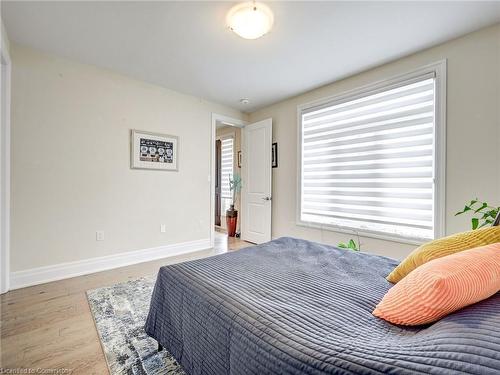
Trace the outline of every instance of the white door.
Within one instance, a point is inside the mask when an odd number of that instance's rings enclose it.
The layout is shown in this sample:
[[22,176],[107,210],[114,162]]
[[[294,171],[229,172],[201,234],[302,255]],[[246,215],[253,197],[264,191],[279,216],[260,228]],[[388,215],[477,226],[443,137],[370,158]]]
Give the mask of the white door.
[[272,183],[271,165],[272,131],[272,119],[268,119],[247,125],[243,128],[242,137],[242,224],[242,239],[254,243],[263,243],[271,240],[271,213],[272,203],[271,199]]

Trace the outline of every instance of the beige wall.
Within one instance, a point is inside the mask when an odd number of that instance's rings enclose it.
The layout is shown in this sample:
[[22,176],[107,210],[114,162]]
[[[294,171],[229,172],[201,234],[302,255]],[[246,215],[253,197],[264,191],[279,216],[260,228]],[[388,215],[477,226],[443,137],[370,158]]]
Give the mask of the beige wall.
[[[500,95],[500,26],[496,25],[410,56],[267,107],[250,115],[250,123],[269,117],[273,117],[273,140],[279,143],[279,168],[273,170],[273,237],[294,236],[334,244],[353,236],[333,232],[301,227],[295,224],[297,163],[297,105],[333,95],[393,76],[404,73],[443,59],[448,60],[447,121],[447,145],[446,234],[469,229],[469,222],[467,217],[454,217],[454,213],[463,207],[464,202],[474,197],[500,204]],[[367,238],[361,238],[363,250],[399,258],[403,257],[415,246]]]
[[[11,51],[13,60],[12,97],[12,226],[11,269],[15,271],[135,250],[210,238],[210,203],[209,164],[211,117],[212,112],[238,118],[242,116],[240,112],[193,97],[131,79],[106,70],[65,60],[12,44]],[[130,129],[137,129],[179,136],[179,172],[130,170]],[[96,242],[96,230],[105,230],[105,240]],[[160,233],[161,223],[166,224],[167,233]]]
[[[210,231],[210,206],[209,161],[211,112],[248,119],[238,111],[119,75],[107,70],[58,58],[12,44],[13,73],[12,84],[12,205],[11,271],[15,271],[135,250],[208,238]],[[333,232],[301,227],[295,224],[296,191],[297,105],[328,96],[409,71],[444,58],[448,59],[447,186],[447,233],[468,229],[468,219],[452,215],[469,199],[476,196],[500,205],[500,26],[495,26],[273,105],[250,115],[250,122],[273,117],[273,139],[279,143],[279,167],[273,170],[273,237],[294,236],[334,244],[352,236]],[[179,172],[143,171],[129,169],[129,132],[132,128],[177,135],[180,139]],[[401,258],[415,246],[362,237],[362,249]],[[105,230],[105,240],[99,243],[95,240],[95,230]],[[160,233],[159,226],[166,223],[167,233]]]

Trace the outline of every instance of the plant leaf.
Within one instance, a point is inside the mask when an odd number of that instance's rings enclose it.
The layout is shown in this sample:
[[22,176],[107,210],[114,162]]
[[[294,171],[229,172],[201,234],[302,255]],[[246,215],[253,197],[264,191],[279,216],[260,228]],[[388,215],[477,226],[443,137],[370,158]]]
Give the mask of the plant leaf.
[[487,219],[491,214],[491,212],[487,212],[483,213],[483,214],[480,219],[481,220]]
[[462,211],[456,213],[455,216],[462,214],[468,211],[472,210],[472,208],[471,207],[466,205]]
[[483,226],[489,225],[493,223],[493,220],[487,219],[489,220],[485,220],[479,227],[480,228],[485,227]]
[[483,203],[479,208],[475,209],[475,213],[477,213],[487,207],[488,207],[488,204],[487,203]]
[[478,228],[479,223],[479,219],[477,218],[472,218],[471,221],[472,225],[472,229],[474,230]]
[[357,246],[354,240],[352,239],[350,239],[349,244],[348,243],[349,248],[354,249],[352,250],[357,250]]

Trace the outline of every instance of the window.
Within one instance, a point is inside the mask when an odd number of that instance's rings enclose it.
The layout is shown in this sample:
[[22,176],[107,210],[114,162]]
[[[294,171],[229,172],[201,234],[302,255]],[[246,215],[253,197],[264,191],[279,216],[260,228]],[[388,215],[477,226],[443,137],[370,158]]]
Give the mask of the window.
[[[440,97],[444,78],[440,77],[442,64],[434,68],[352,93],[341,98],[299,108],[300,136],[300,181],[299,224],[313,225],[360,232],[364,234],[418,241],[429,239],[441,234],[442,222],[440,195],[444,181],[439,181],[443,173],[437,154],[442,155],[444,136],[443,110],[444,101]],[[436,129],[442,127],[441,133]]]
[[227,210],[232,202],[232,194],[231,194],[229,181],[233,174],[233,160],[234,156],[233,145],[233,137],[229,137],[221,139],[221,203],[222,207],[221,207],[223,214]]

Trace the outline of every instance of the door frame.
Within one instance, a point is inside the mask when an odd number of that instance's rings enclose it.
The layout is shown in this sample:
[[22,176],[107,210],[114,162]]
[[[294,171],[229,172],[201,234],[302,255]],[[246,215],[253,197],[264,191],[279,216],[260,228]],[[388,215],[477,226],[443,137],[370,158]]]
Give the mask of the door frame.
[[[234,131],[230,131],[232,132],[228,132],[221,136],[217,136],[217,134],[216,133],[215,141],[221,141],[228,138],[232,138],[233,140],[233,147],[236,137],[236,132]],[[228,126],[235,127],[242,129],[243,127],[240,128],[239,126],[228,125]],[[214,160],[214,166],[218,165],[217,164],[217,160]],[[218,178],[218,175],[217,177],[215,173],[214,175],[214,180]],[[222,220],[220,226],[222,227],[224,226]],[[214,214],[216,210],[216,207],[214,207]],[[221,217],[223,216],[221,210]],[[233,148],[233,152],[234,154],[234,150]],[[234,171],[234,167],[233,165],[233,169]],[[222,202],[222,197],[221,200]]]
[[10,139],[11,125],[10,121],[11,117],[10,109],[11,103],[11,59],[5,37],[4,29],[2,23],[2,34],[0,52],[0,62],[2,73],[5,72],[5,82],[1,82],[1,87],[0,100],[5,103],[5,112],[0,111],[0,118],[1,133],[0,140],[0,168],[1,174],[0,178],[1,182],[0,189],[0,294],[7,292],[10,287],[10,189],[11,178],[10,169],[11,162],[10,153],[11,137]]
[[[221,226],[222,222],[221,217],[222,217],[221,212],[221,190],[222,192],[221,185],[221,162],[222,156],[221,158],[222,148],[222,141],[217,137],[215,141],[215,154],[216,158],[214,163],[216,171],[214,178],[215,186],[215,195],[216,199],[214,199],[215,205],[214,212],[218,214],[215,218],[215,226]],[[217,195],[219,196],[217,200]],[[219,205],[219,207],[216,206]]]
[[210,186],[210,241],[211,247],[214,247],[215,241],[215,182],[215,150],[216,130],[217,124],[224,124],[235,127],[239,128],[243,128],[248,122],[243,120],[222,115],[215,113],[211,113],[211,121],[210,152],[210,176],[209,174],[208,179]]

